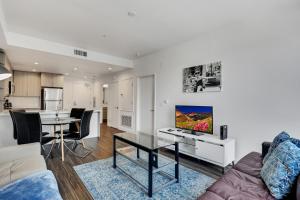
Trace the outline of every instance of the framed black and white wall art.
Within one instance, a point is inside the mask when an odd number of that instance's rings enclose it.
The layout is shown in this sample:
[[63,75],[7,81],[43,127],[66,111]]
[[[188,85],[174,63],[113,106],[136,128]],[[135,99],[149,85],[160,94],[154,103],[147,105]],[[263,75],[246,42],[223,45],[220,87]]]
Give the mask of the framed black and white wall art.
[[222,75],[221,71],[222,65],[220,61],[219,62],[215,62],[207,64],[189,67],[183,69],[183,92],[188,93],[210,92],[217,92],[222,90]]

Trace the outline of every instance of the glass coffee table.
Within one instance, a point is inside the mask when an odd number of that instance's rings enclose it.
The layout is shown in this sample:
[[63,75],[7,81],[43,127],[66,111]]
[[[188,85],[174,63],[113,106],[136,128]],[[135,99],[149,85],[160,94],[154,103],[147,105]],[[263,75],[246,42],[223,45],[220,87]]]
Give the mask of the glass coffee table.
[[[113,168],[117,168],[134,182],[147,192],[149,197],[152,197],[152,194],[162,188],[176,182],[179,183],[179,149],[177,141],[163,138],[149,134],[139,132],[135,133],[124,132],[113,135]],[[132,176],[122,169],[122,166],[117,165],[116,158],[117,154],[125,158],[134,163],[140,167],[148,171],[148,187],[147,187]],[[136,159],[128,156],[121,152],[117,149],[116,144],[117,140],[127,144],[136,148]],[[163,157],[164,161],[167,159],[167,162],[163,162],[159,162],[161,156],[158,152],[159,149],[165,147],[175,145],[175,159]],[[153,188],[153,174],[158,173],[163,176],[166,176],[169,180],[168,182]],[[173,175],[163,171],[164,167],[168,166],[173,164],[175,168],[175,174]],[[140,158],[140,150],[146,151],[148,155],[145,163],[145,159]]]

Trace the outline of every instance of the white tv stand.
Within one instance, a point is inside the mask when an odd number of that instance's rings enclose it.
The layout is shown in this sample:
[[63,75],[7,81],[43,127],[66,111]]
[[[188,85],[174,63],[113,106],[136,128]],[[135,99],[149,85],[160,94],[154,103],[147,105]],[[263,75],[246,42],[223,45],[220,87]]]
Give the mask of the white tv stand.
[[[235,156],[235,140],[231,138],[228,138],[224,140],[220,140],[217,136],[205,134],[199,136],[186,133],[182,133],[185,131],[180,129],[174,128],[164,128],[157,131],[157,135],[164,138],[176,139],[179,143],[179,149],[180,153],[188,155],[208,162],[222,167],[223,169],[230,164],[234,164]],[[169,149],[173,150],[173,145]]]

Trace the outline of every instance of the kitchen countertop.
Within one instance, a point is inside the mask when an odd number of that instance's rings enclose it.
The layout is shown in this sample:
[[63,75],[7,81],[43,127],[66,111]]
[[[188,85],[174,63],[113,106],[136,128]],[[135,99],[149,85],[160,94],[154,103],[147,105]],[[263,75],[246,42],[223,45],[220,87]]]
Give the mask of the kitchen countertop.
[[[39,112],[41,116],[42,115],[55,114],[56,114],[56,111],[48,110],[37,110],[25,109],[27,113],[28,112]],[[5,111],[0,112],[0,116],[9,116],[9,111],[7,110],[3,110]],[[70,110],[62,110],[64,111],[60,111],[57,113],[62,114],[69,114],[70,112]],[[94,110],[94,112],[100,112],[100,110]]]

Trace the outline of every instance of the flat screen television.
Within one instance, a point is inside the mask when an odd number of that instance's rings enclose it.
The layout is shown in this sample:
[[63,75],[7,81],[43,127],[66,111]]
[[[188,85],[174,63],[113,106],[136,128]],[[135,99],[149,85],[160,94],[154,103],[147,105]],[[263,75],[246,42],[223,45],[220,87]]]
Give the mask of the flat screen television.
[[195,106],[179,105],[174,106],[176,110],[175,114],[176,122],[176,128],[180,129],[191,130],[191,133],[195,134],[195,132],[213,134],[213,107],[211,106]]

